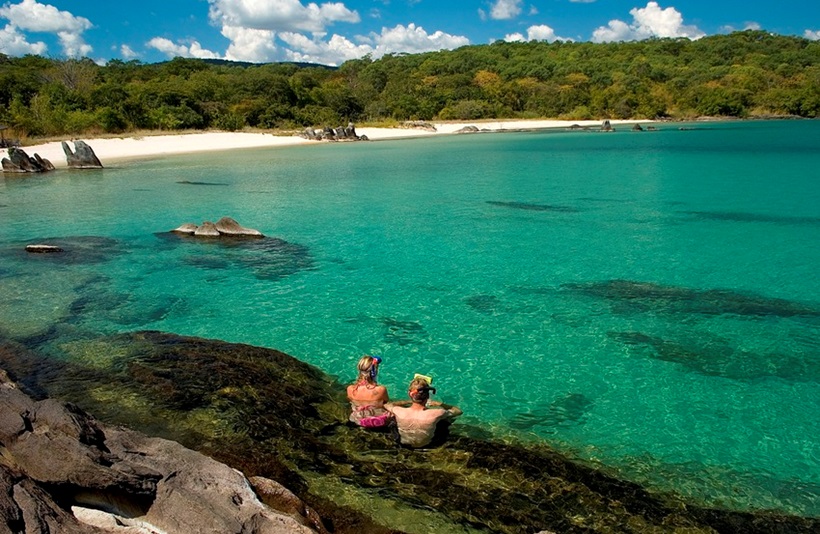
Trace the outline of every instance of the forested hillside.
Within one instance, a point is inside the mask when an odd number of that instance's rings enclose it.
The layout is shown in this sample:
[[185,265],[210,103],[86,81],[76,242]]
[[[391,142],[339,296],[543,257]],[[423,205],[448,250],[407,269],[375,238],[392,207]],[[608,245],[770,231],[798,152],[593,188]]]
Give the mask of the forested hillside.
[[284,64],[249,65],[178,58],[161,64],[113,61],[102,67],[87,59],[51,59],[34,56],[15,58],[0,55],[0,120],[23,137],[134,131],[144,129],[174,130],[214,128],[234,130],[246,127],[287,129],[361,122],[417,120],[472,120],[488,118],[562,118],[566,119],[687,118],[706,116],[796,115],[809,118],[820,116],[820,42],[797,37],[771,35],[763,31],[746,31],[697,39],[660,39],[621,43],[558,42],[494,43],[438,52],[348,61],[338,68]]

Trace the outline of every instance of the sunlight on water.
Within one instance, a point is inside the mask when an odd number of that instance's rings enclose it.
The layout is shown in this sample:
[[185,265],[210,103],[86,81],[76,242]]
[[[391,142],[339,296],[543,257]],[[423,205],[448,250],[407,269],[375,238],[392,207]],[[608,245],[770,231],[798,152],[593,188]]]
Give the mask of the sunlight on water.
[[[132,162],[89,173],[61,171],[41,176],[0,178],[0,334],[20,340],[46,337],[53,357],[70,358],[74,341],[98,334],[152,329],[271,347],[285,351],[348,382],[362,352],[384,356],[381,379],[399,398],[414,372],[434,375],[440,398],[465,409],[463,420],[518,439],[543,441],[639,482],[730,507],[771,508],[820,516],[820,288],[815,280],[820,258],[819,124],[806,121],[709,125],[689,132],[662,126],[658,132],[600,134],[559,132],[504,134],[246,151]],[[184,222],[214,221],[226,215],[269,236],[264,240],[227,244],[184,239],[166,233]],[[30,255],[21,250],[28,243],[57,243],[69,252],[60,256]],[[106,365],[106,355],[99,353],[89,365]]]

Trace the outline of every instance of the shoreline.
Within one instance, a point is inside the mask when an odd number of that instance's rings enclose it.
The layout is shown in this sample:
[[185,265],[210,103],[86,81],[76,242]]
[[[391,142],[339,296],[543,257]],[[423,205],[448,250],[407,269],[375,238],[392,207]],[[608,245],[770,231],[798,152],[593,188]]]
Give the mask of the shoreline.
[[[321,141],[310,140],[295,134],[288,136],[270,133],[206,131],[202,132],[143,136],[138,135],[109,138],[80,138],[91,147],[104,166],[112,162],[164,156],[239,149],[287,147],[321,143]],[[499,121],[427,122],[436,130],[409,127],[399,128],[367,127],[356,128],[358,136],[366,136],[370,141],[393,140],[455,134],[464,127],[473,126],[479,128],[478,133],[494,133],[514,131],[560,129],[576,125],[583,127],[599,127],[603,120],[570,121],[566,120],[505,120]],[[68,168],[60,140],[46,143],[19,147],[30,156],[36,154],[50,161],[57,169]],[[612,127],[655,122],[648,120],[611,120]],[[8,149],[0,149],[0,158],[8,157]],[[73,151],[72,141],[67,141]]]

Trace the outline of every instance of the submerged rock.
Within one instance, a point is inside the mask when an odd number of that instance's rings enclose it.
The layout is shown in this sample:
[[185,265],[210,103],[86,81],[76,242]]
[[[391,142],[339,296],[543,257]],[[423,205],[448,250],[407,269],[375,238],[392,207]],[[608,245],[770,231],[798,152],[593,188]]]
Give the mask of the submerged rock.
[[[475,436],[483,432],[457,421],[446,444],[429,450],[400,449],[388,433],[369,432],[346,424],[349,407],[342,386],[313,367],[272,349],[154,332],[139,332],[85,341],[91,351],[112,354],[109,368],[85,366],[79,341],[73,345],[74,356],[58,364],[29,350],[0,345],[0,363],[23,377],[26,386],[47,395],[73,401],[109,423],[137,425],[238,468],[248,476],[278,481],[287,490],[250,478],[263,500],[291,514],[302,507],[290,492],[303,500],[340,533],[418,532],[418,525],[436,525],[424,531],[483,531],[513,534],[546,530],[565,533],[600,532],[818,532],[820,520],[767,513],[746,513],[716,509],[685,501],[673,495],[655,493],[558,454],[545,445],[524,445]],[[581,424],[592,401],[574,393],[553,400],[520,422],[523,426]],[[90,430],[85,441],[98,444],[100,438]],[[26,423],[9,425],[13,432],[20,432]],[[298,514],[311,525],[311,513]]]
[[74,141],[75,150],[73,152],[67,143],[63,140],[61,144],[67,160],[67,164],[69,168],[85,169],[90,168],[103,168],[102,164],[90,146],[82,140]]
[[63,249],[58,246],[54,245],[42,244],[30,244],[25,247],[25,251],[33,253],[56,253],[63,252]]

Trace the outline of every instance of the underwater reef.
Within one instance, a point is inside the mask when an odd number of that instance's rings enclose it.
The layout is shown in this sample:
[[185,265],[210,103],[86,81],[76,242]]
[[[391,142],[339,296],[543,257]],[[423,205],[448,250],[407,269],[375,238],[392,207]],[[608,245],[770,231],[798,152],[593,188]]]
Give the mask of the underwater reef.
[[[123,425],[146,434],[173,440],[242,471],[247,477],[262,476],[281,482],[321,516],[328,531],[338,533],[424,533],[428,532],[529,533],[548,531],[564,533],[625,532],[747,533],[754,532],[810,533],[820,531],[820,519],[788,516],[770,512],[739,512],[698,505],[671,494],[652,493],[631,482],[620,480],[598,468],[559,454],[544,444],[509,443],[491,437],[482,429],[456,423],[447,439],[430,449],[414,450],[397,446],[391,434],[363,430],[348,424],[344,385],[314,367],[273,349],[150,331],[58,342],[60,355],[51,343],[48,357],[41,350],[49,340],[42,338],[23,344],[0,340],[0,364],[31,396],[74,403],[107,424]],[[572,397],[546,409],[556,417],[582,413],[587,399]],[[515,423],[526,428],[538,422],[522,419]],[[642,338],[630,342],[650,343]]]

